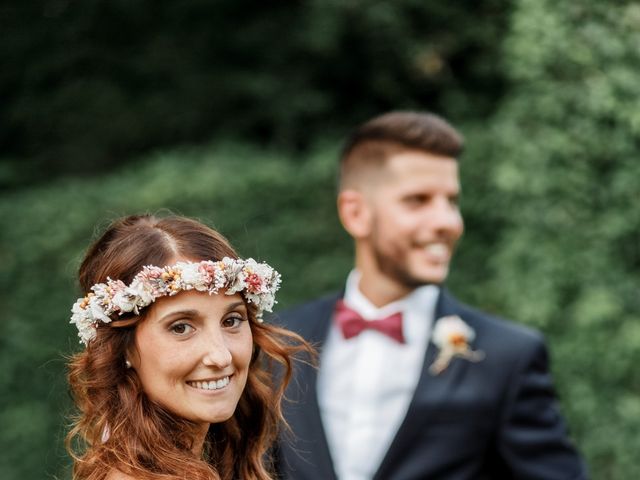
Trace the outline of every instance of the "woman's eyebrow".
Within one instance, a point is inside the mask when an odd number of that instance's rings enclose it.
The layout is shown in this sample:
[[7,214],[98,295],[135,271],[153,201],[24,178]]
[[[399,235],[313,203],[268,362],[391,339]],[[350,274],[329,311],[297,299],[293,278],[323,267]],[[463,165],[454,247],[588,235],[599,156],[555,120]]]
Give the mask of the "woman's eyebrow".
[[163,321],[167,319],[168,318],[176,316],[189,317],[195,317],[199,315],[199,314],[198,310],[192,309],[187,309],[185,310],[179,310],[170,312],[164,315],[160,318],[159,317],[158,321]]
[[[169,312],[158,319],[159,323],[173,317],[183,317],[194,318],[199,316],[200,314],[199,310],[193,309],[183,309]],[[241,306],[246,308],[244,301],[239,301],[228,304],[225,308],[225,313],[228,313],[232,311]]]
[[239,302],[234,302],[230,304],[226,307],[226,313],[227,313],[241,306],[245,307],[246,308],[244,301],[237,301]]

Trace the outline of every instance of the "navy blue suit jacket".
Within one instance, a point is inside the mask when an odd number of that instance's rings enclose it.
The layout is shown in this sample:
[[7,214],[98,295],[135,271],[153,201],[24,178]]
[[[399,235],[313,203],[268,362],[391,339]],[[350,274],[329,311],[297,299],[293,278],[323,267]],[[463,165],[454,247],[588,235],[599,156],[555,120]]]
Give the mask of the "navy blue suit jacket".
[[[485,358],[476,364],[456,357],[443,372],[435,376],[427,370],[437,355],[437,348],[430,342],[426,352],[423,369],[407,413],[373,480],[480,480],[484,479],[569,480],[587,478],[583,462],[568,438],[564,422],[560,414],[548,367],[547,351],[541,335],[533,330],[492,317],[461,304],[443,288],[439,297],[434,318],[457,314],[476,332],[472,347],[485,353]],[[277,468],[281,478],[289,480],[337,480],[319,412],[316,388],[317,369],[298,362],[294,378],[288,388],[284,411],[293,433],[282,438],[277,451]],[[328,333],[335,304],[341,295],[334,294],[279,314],[279,323],[301,335],[321,350]]]

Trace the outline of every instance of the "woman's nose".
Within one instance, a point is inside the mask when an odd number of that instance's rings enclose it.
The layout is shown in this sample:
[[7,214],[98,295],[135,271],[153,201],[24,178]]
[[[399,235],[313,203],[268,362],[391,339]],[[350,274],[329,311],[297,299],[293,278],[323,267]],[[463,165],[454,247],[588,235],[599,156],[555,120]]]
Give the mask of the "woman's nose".
[[203,362],[204,365],[222,369],[228,367],[232,361],[232,355],[224,340],[220,335],[209,335],[205,340]]

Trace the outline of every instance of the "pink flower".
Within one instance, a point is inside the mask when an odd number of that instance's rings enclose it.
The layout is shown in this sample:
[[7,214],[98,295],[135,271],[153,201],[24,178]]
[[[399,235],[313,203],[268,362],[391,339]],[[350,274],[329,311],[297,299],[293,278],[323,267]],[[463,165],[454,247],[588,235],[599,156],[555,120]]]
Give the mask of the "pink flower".
[[262,279],[255,273],[251,273],[245,278],[245,282],[248,286],[248,290],[252,292],[253,293],[259,293],[262,285]]

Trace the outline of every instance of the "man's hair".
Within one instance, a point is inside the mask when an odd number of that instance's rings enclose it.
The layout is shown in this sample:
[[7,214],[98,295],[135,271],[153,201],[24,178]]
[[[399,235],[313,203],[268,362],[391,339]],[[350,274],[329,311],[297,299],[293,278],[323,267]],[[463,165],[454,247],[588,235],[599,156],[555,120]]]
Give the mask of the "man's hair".
[[363,173],[364,167],[369,168],[379,169],[390,156],[408,150],[418,150],[429,154],[457,159],[462,152],[464,140],[460,133],[442,118],[432,113],[407,111],[394,111],[375,117],[358,127],[347,140],[343,148],[340,158],[340,167],[339,188],[350,184],[354,179]]

